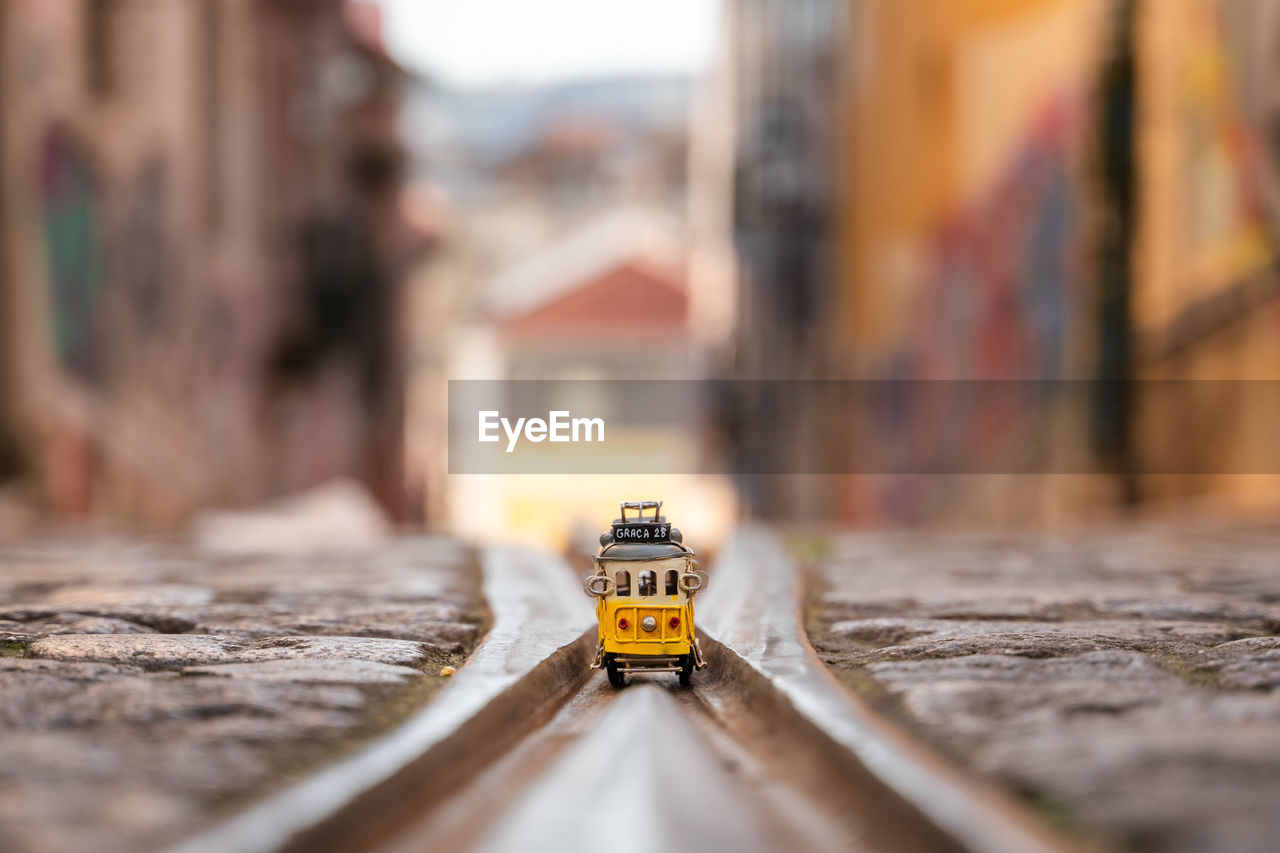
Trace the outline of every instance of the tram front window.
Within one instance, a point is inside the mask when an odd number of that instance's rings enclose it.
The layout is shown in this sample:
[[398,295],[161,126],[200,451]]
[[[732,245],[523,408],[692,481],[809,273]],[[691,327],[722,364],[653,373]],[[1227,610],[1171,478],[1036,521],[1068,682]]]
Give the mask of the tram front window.
[[656,595],[657,587],[656,573],[650,570],[640,572],[638,580],[638,594],[641,596],[649,596]]
[[620,571],[615,574],[616,595],[621,596],[630,596],[630,573],[626,571]]

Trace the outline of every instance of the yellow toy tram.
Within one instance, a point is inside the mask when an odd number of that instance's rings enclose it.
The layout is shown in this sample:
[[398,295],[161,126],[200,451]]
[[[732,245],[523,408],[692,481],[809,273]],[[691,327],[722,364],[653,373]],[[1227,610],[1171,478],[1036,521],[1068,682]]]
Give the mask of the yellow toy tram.
[[697,569],[693,551],[682,544],[682,534],[661,516],[661,501],[622,502],[620,516],[600,538],[601,550],[594,558],[595,571],[584,580],[584,591],[597,599],[599,641],[592,669],[605,668],[612,686],[624,687],[631,672],[676,672],[682,685],[689,685],[694,670],[705,666],[695,633],[693,600],[696,593],[706,588],[707,574]]

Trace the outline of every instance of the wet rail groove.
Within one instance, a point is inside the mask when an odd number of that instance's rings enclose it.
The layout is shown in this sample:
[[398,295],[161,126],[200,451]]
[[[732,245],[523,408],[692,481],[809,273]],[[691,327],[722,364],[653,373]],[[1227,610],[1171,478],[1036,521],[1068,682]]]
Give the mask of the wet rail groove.
[[760,749],[741,723],[751,716],[734,714],[740,705],[728,695],[734,687],[726,680],[683,689],[672,675],[643,676],[619,691],[598,674],[545,726],[467,786],[433,808],[383,848],[384,853],[436,850],[526,851],[532,849],[581,850],[860,850],[863,827],[855,810],[837,810],[797,784],[807,753],[782,761]]
[[[257,824],[240,819],[239,832],[216,831],[183,847],[184,853],[248,849],[421,851],[652,850],[1057,850],[1069,847],[999,795],[956,774],[879,724],[826,676],[799,630],[796,575],[779,544],[765,531],[748,532],[719,562],[711,591],[699,599],[700,633],[710,666],[683,689],[674,675],[639,676],[620,691],[586,668],[594,642],[594,627],[532,666],[528,654],[561,638],[573,607],[589,612],[583,602],[558,594],[537,613],[523,614],[535,639],[522,640],[503,597],[545,594],[521,586],[512,554],[486,560],[487,569],[506,574],[494,588],[495,634],[507,631],[505,648],[483,645],[475,663],[499,670],[512,660],[501,691],[459,721],[456,730],[367,784],[339,788],[346,800],[306,821],[295,818],[288,831],[253,836],[306,792],[290,792],[258,809]],[[539,581],[555,578],[546,558],[537,564]]]

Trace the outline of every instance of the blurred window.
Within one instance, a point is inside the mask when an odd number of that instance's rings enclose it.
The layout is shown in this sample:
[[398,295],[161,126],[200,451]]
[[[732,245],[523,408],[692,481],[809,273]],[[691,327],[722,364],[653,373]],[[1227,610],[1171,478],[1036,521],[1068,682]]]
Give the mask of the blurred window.
[[642,596],[649,596],[656,595],[657,591],[657,584],[656,573],[651,570],[646,570],[639,573],[638,593]]
[[90,92],[96,97],[106,97],[112,94],[116,84],[115,65],[114,20],[119,9],[119,0],[93,0],[87,3],[84,21],[85,83]]
[[630,573],[626,571],[618,571],[615,576],[616,594],[620,596],[629,596],[631,584]]
[[200,105],[203,122],[202,139],[204,217],[206,226],[216,231],[223,222],[222,159],[221,135],[223,120],[223,101],[222,84],[223,70],[222,53],[223,31],[222,0],[203,0],[201,11],[202,24]]
[[667,595],[676,595],[678,592],[678,573],[674,570],[668,570],[665,575],[665,591]]

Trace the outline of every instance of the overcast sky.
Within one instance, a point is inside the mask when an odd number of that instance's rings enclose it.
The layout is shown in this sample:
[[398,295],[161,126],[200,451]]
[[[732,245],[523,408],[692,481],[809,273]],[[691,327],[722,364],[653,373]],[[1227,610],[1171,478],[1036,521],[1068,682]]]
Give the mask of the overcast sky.
[[700,69],[710,56],[718,12],[718,0],[376,0],[386,9],[385,26],[388,48],[404,65],[460,87],[536,83],[594,76],[631,73],[686,73]]

